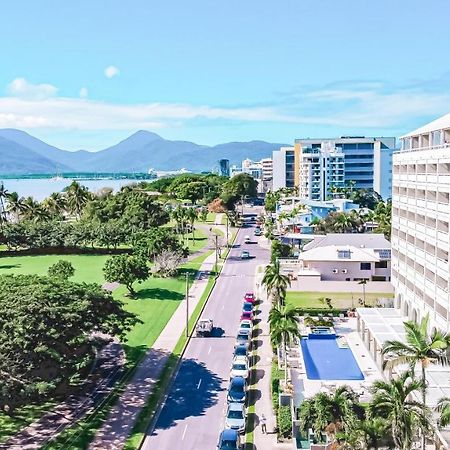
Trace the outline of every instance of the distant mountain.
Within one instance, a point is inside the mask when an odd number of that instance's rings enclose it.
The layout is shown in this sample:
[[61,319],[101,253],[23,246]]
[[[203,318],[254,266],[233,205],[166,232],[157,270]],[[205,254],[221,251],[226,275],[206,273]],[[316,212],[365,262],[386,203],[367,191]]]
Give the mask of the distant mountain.
[[[248,158],[257,160],[266,157],[270,157],[274,150],[285,144],[260,141],[226,143],[214,146],[205,146],[186,141],[174,141],[166,140],[157,134],[142,130],[135,133],[124,140],[113,146],[97,152],[90,152],[82,150],[75,152],[69,152],[47,144],[23,131],[14,129],[0,129],[0,137],[29,151],[27,162],[32,167],[45,166],[44,162],[53,165],[52,171],[66,172],[71,171],[100,172],[146,172],[150,167],[160,170],[175,170],[183,167],[193,171],[211,170],[217,165],[217,161],[222,158],[229,159],[231,163],[240,164],[243,159]],[[21,161],[16,161],[12,147],[9,164],[11,168],[7,172],[22,173],[38,173],[33,169],[29,168]],[[0,173],[4,173],[4,169],[0,169]]]
[[[47,173],[55,173],[58,168],[56,162],[37,153],[24,146],[10,140],[0,137],[0,173],[5,174],[24,174]],[[61,171],[67,171],[71,169],[65,165],[60,167]]]

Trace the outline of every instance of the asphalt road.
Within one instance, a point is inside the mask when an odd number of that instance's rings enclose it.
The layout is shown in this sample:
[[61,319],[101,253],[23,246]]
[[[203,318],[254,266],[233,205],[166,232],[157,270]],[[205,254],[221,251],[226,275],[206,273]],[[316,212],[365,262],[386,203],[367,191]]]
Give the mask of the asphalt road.
[[[215,328],[215,337],[192,338],[187,348],[179,370],[151,435],[147,435],[142,448],[146,450],[172,450],[179,449],[188,450],[215,449],[218,441],[219,434],[223,427],[230,368],[244,294],[254,289],[254,275],[256,266],[269,261],[269,251],[260,247],[257,241],[262,238],[253,237],[254,225],[239,229],[237,238],[201,318],[213,318]],[[253,259],[241,261],[240,254],[243,249],[248,250]],[[245,235],[250,235],[253,242],[249,244],[244,244]],[[250,209],[247,213],[255,213]]]

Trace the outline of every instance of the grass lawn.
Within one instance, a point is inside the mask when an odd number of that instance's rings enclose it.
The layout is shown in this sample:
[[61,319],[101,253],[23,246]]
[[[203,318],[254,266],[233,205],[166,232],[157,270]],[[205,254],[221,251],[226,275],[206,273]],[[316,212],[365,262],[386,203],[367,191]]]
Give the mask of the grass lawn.
[[104,284],[104,279],[102,270],[106,260],[108,259],[108,255],[62,255],[45,255],[0,257],[0,275],[9,274],[31,274],[46,275],[49,267],[61,259],[70,261],[75,269],[75,274],[70,281],[81,282],[87,282],[91,283],[96,282],[100,284]]
[[[332,305],[334,308],[343,309],[360,306],[358,303],[358,299],[363,297],[362,291],[360,292],[311,292],[289,291],[286,296],[286,302],[302,308],[327,308],[325,303],[321,303],[319,299],[328,297],[332,299]],[[366,293],[366,304],[371,306],[375,305],[377,298],[392,298],[394,294],[384,293]]]

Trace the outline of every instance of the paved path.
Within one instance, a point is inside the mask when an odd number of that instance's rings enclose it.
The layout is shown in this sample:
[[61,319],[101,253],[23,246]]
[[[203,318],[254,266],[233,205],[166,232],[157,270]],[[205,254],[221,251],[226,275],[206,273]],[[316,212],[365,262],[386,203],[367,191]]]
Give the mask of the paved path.
[[10,439],[5,443],[0,445],[0,449],[19,450],[29,450],[41,448],[41,446],[61,432],[75,421],[82,417],[93,407],[102,401],[112,390],[116,381],[122,372],[121,370],[125,359],[124,353],[121,345],[115,339],[104,347],[99,353],[98,358],[97,367],[88,378],[86,384],[91,386],[88,390],[88,395],[84,392],[82,396],[72,396]]
[[[122,394],[117,403],[113,408],[89,448],[93,450],[116,450],[122,448],[131,431],[141,409],[145,404],[164,367],[167,360],[179,339],[185,327],[186,303],[184,299],[178,307],[154,344],[149,350]],[[194,310],[201,296],[206,288],[209,273],[212,269],[215,261],[214,255],[210,255],[202,265],[196,279],[190,289],[189,296],[189,310],[191,314]]]
[[[192,338],[186,350],[178,373],[169,391],[167,399],[153,428],[148,431],[142,448],[146,450],[170,450],[174,449],[193,450],[216,448],[219,435],[223,428],[226,403],[226,390],[228,386],[230,368],[235,340],[240,318],[242,299],[245,292],[253,290],[256,265],[267,262],[269,258],[269,252],[256,244],[244,244],[244,236],[253,233],[250,226],[239,231],[236,239],[237,245],[231,251],[203,314],[201,318],[213,318],[217,332],[213,338]],[[241,261],[239,256],[242,248],[249,250],[254,259]],[[255,209],[248,212],[256,213]]]

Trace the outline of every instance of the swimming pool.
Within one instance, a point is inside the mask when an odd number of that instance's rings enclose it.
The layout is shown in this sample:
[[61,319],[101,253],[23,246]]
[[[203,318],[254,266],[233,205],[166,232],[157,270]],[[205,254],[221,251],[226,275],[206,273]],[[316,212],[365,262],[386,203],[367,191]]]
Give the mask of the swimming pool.
[[340,348],[337,343],[337,339],[311,339],[305,338],[301,340],[301,344],[306,371],[308,379],[315,380],[364,380],[364,376],[357,363],[350,348]]

